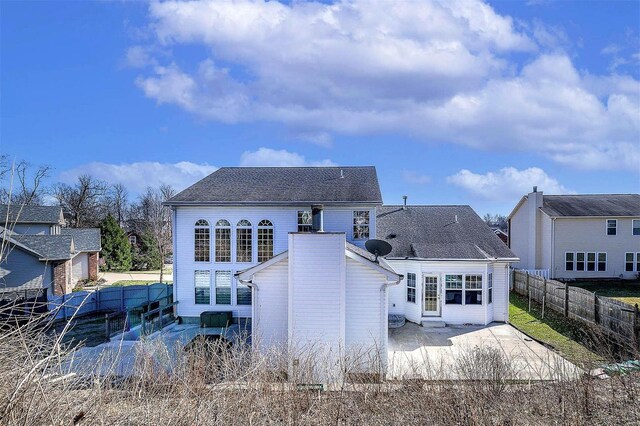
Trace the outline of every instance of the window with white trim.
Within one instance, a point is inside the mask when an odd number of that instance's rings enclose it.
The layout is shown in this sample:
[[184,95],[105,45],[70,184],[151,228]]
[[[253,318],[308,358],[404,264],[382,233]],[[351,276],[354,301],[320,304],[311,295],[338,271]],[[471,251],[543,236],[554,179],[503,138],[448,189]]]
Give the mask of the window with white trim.
[[136,235],[131,235],[128,237],[130,245],[135,246],[137,243],[137,239]]
[[194,231],[194,262],[210,262],[210,233],[209,224],[205,219],[201,219],[196,221]]
[[493,300],[492,300],[493,280],[493,275],[490,271],[487,276],[487,280],[488,298],[488,304],[491,304]]
[[640,252],[638,253],[636,253],[636,272],[640,272]]
[[312,212],[309,210],[305,210],[303,211],[298,211],[297,213],[298,223],[297,221],[298,227],[298,232],[312,232]]
[[617,220],[615,219],[607,219],[606,224],[607,231],[607,235],[613,236],[617,234]]
[[370,211],[366,210],[353,211],[353,238],[357,240],[360,239],[368,239],[369,237]]
[[245,219],[238,221],[236,228],[236,262],[252,262],[252,223]]
[[605,252],[600,252],[596,255],[598,256],[597,270],[600,272],[606,271],[607,267],[607,253]]
[[455,275],[445,275],[445,304],[456,304],[461,305],[463,300],[463,275]]
[[465,276],[465,305],[482,305],[482,275],[478,274],[471,274]]
[[576,255],[576,271],[584,271],[585,269],[585,253],[583,252],[577,252]]
[[236,289],[237,305],[251,305],[252,301],[252,295],[251,288],[247,285],[243,283],[239,280],[236,280]]
[[628,272],[634,272],[634,253],[628,252],[626,253],[625,254],[625,271]]
[[210,284],[211,286],[210,271],[208,270],[197,270],[194,272],[195,294],[195,304],[210,304]]
[[414,303],[416,303],[416,274],[414,273],[407,273],[407,302]]
[[565,270],[568,271],[573,271],[574,269],[574,264],[575,256],[573,252],[566,252],[565,255]]
[[221,219],[216,222],[215,229],[215,262],[231,262],[231,226],[230,222],[224,219]]
[[232,275],[231,271],[215,271],[215,301],[216,305],[231,305],[231,291]]
[[589,252],[586,254],[587,264],[586,262],[587,271],[595,271],[596,269],[596,253],[594,252]]
[[274,230],[272,222],[268,220],[262,220],[258,223],[257,236],[257,250],[258,262],[265,262],[273,257],[274,245]]
[[640,236],[640,219],[633,219],[632,222],[632,235],[636,236]]

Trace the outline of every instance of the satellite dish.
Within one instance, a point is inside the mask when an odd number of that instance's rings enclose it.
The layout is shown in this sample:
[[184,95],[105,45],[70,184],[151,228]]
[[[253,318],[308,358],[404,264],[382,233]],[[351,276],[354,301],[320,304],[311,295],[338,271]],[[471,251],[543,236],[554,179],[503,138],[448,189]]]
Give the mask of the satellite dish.
[[365,242],[365,246],[367,250],[371,253],[375,255],[375,262],[377,262],[379,256],[384,256],[390,253],[393,247],[387,242],[383,240],[374,239],[370,239]]

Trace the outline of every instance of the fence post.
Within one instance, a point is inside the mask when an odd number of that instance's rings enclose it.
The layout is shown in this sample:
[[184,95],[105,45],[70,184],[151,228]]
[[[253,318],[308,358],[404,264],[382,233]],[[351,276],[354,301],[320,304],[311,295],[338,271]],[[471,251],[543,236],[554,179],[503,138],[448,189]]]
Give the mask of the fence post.
[[95,291],[96,298],[95,299],[95,309],[96,311],[100,311],[100,290],[98,287]]
[[109,314],[105,314],[105,336],[107,340],[110,338],[110,327]]
[[125,290],[124,284],[122,287],[121,285],[121,290],[120,294],[121,298],[121,311],[124,311],[125,306],[124,301],[124,288]]
[[565,287],[564,314],[565,317],[568,317],[569,311],[569,287],[567,283],[564,283]]
[[147,302],[149,302],[150,298],[150,289],[148,284],[147,286]]
[[526,272],[526,286],[528,301],[528,312],[532,311],[531,310],[531,302],[530,283],[530,279],[529,274],[530,273]]
[[598,297],[595,291],[594,291],[593,295],[594,297],[593,301],[594,317],[594,322],[597,326],[599,323],[599,314],[598,301]]
[[634,332],[636,340],[636,345],[638,345],[640,341],[640,330],[639,305],[636,303],[634,307],[634,313],[633,324]]
[[547,282],[546,278],[543,277],[543,287],[542,306],[542,313],[541,318],[544,319],[545,313],[546,298],[547,288]]
[[63,315],[64,321],[67,321],[67,316],[66,297],[66,293],[63,293],[62,298],[62,303]]

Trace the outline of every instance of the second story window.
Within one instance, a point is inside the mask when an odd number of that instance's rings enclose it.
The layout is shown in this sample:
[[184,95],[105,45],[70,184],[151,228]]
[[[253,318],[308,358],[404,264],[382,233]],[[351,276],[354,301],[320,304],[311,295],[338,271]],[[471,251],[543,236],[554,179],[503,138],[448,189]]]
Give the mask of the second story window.
[[205,219],[200,219],[195,223],[194,236],[194,261],[199,262],[210,262],[210,233],[209,224]]
[[257,250],[258,262],[263,262],[268,260],[273,257],[274,232],[272,222],[268,220],[263,220],[258,223],[257,238]]
[[217,221],[215,228],[215,262],[231,262],[231,226],[230,222],[224,219],[222,219]]
[[607,222],[607,235],[616,235],[617,233],[617,220],[615,219],[608,219]]
[[632,235],[636,236],[640,236],[640,219],[633,219],[632,222]]
[[252,262],[252,227],[251,223],[247,220],[243,219],[238,222],[236,228],[236,262]]
[[304,211],[298,211],[297,214],[298,221],[297,222],[298,226],[297,228],[298,232],[312,232],[312,214],[310,210],[306,210]]
[[353,211],[353,239],[369,239],[369,214],[370,212],[366,210],[360,211]]
[[407,302],[414,303],[416,303],[416,274],[414,273],[407,273]]

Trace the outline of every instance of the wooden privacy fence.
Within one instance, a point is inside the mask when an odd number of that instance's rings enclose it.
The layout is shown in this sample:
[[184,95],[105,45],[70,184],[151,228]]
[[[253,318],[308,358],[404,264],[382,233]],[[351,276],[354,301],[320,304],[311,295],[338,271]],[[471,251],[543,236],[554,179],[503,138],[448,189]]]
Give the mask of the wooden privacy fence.
[[601,296],[584,289],[568,285],[559,281],[551,280],[538,276],[531,275],[524,271],[514,270],[512,282],[514,291],[519,294],[526,296],[542,305],[543,309],[549,309],[561,313],[566,317],[601,327],[606,331],[626,342],[634,342],[637,347],[640,342],[640,316],[638,304],[632,305],[613,299]]

